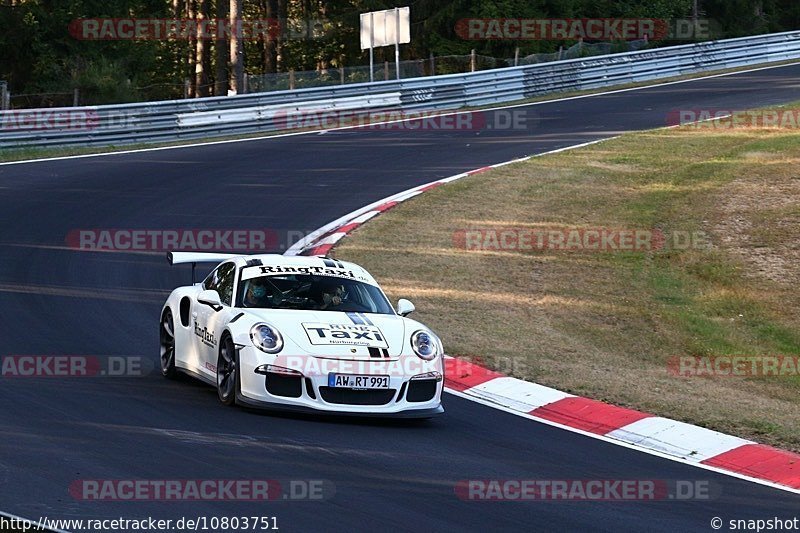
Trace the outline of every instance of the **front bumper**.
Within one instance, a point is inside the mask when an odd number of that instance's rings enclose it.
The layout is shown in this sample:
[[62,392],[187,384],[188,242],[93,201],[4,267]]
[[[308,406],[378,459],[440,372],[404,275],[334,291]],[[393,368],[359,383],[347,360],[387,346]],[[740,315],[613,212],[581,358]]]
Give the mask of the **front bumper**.
[[[280,410],[351,415],[401,417],[431,417],[442,413],[441,398],[443,387],[443,365],[440,358],[429,362],[423,361],[414,355],[402,357],[392,361],[383,360],[369,361],[341,361],[329,359],[319,359],[309,356],[294,358],[284,358],[278,361],[254,348],[244,347],[239,351],[239,365],[241,389],[236,399],[241,403],[253,407]],[[389,376],[389,389],[361,390],[329,387],[328,380],[329,373],[380,375]],[[299,374],[263,371],[266,364],[294,370]],[[433,372],[435,376],[422,379],[410,379],[415,376],[425,376]]]
[[380,411],[370,412],[371,411],[334,410],[311,408],[310,407],[256,400],[237,394],[237,403],[248,407],[276,411],[306,414],[323,414],[335,416],[381,417],[402,418],[430,418],[444,413],[444,408],[440,405],[434,408],[420,409],[409,409],[392,413]]

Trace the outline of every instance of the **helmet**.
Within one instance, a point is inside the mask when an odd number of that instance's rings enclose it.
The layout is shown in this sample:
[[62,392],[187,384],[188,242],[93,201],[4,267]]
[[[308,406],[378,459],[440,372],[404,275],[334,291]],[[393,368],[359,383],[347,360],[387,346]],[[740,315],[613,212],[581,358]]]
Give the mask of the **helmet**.
[[257,279],[253,279],[255,280],[251,280],[248,288],[254,298],[263,298],[267,294],[267,289],[264,282]]
[[259,298],[263,298],[266,294],[266,289],[267,288],[262,285],[253,285],[252,289],[252,293],[254,297]]

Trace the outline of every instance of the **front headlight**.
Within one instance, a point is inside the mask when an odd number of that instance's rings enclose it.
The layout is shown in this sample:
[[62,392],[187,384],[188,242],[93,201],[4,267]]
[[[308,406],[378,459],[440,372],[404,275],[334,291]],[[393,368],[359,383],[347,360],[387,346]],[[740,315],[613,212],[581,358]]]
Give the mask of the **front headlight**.
[[265,323],[258,323],[253,325],[250,331],[250,337],[253,344],[260,350],[270,354],[274,354],[280,352],[283,347],[283,340],[281,334],[273,327]]
[[411,339],[412,348],[416,354],[421,358],[428,361],[433,360],[439,353],[439,343],[437,338],[432,333],[423,330],[419,330],[412,334]]

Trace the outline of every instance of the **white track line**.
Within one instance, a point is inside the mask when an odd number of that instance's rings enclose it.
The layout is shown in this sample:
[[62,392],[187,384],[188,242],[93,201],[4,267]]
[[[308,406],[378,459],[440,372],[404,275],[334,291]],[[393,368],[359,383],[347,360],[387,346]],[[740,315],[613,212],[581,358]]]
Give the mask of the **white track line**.
[[772,488],[800,495],[800,490],[742,474],[722,469],[649,449],[642,448],[633,444],[582,430],[528,414],[484,399],[469,396],[459,391],[445,387],[445,391],[449,394],[518,416],[544,424],[598,440],[672,461],[751,482]]
[[[411,193],[436,183],[455,181],[477,173],[475,169],[415,186],[373,202],[363,207],[346,214],[315,230],[289,247],[283,254],[292,256],[300,254],[307,249],[318,244],[317,239],[336,229],[354,221],[370,212],[375,208],[390,201],[396,201],[400,198],[405,197],[410,198],[417,195]],[[532,155],[522,157],[483,167],[487,170],[527,161],[531,159],[589,146],[617,138],[620,136],[613,136],[551,150]],[[378,214],[376,213],[364,219],[368,220]]]
[[[662,458],[773,488],[800,495],[800,489],[795,489],[767,481],[677,457],[578,429],[517,411],[489,401],[469,396],[446,387],[447,392],[471,401],[509,413],[568,431]],[[234,140],[207,142],[180,146],[151,148],[100,154],[90,154],[43,159],[0,163],[0,166],[5,165],[114,155],[222,144],[319,133],[321,131],[311,131]],[[505,109],[536,105],[638,90],[661,86],[671,85],[770,69],[787,67],[797,65],[793,64],[764,67],[670,82],[617,90],[532,103],[497,107],[486,110]],[[496,168],[531,159],[595,144],[616,138],[610,137],[553,150],[530,156],[515,159],[490,166]],[[399,196],[424,186],[417,186],[373,203],[366,207],[377,206],[391,198]],[[346,215],[323,227],[332,226],[342,220],[347,221],[350,215]],[[332,131],[359,128],[365,126],[349,126],[325,131]],[[452,176],[448,178],[436,180],[429,183],[458,179]],[[467,113],[472,111],[459,111],[451,114]],[[376,124],[385,124],[399,121],[390,121]],[[354,212],[365,211],[365,207]]]
[[[631,439],[620,440],[620,434],[615,438],[609,436],[615,431],[603,436],[534,416],[494,402],[489,399],[473,396],[445,387],[447,392],[470,401],[513,414],[568,431],[662,458],[777,489],[800,495],[800,490],[776,483],[701,463],[696,459],[689,459],[668,454],[638,445]],[[346,224],[370,209],[405,194],[410,191],[425,187],[430,184],[457,180],[470,175],[474,175],[475,171],[469,171],[412,188],[377,201],[341,217],[317,230],[287,250],[286,255],[296,255],[319,244],[315,239],[338,227]],[[608,141],[620,137],[616,136],[569,146],[484,167],[485,171],[544,156],[559,153]],[[687,426],[693,431],[700,431],[704,428],[689,425],[678,421],[669,420],[658,417],[651,417],[638,422],[651,425],[654,420]],[[476,391],[488,383],[501,381],[497,379],[474,387]],[[744,440],[734,436],[725,435],[729,439]],[[714,118],[695,122],[705,122]],[[483,388],[491,389],[491,386]],[[566,397],[571,395],[564,393]]]
[[[254,141],[288,137],[300,135],[321,134],[331,131],[336,131],[363,128],[406,121],[407,117],[402,119],[371,123],[367,125],[344,126],[336,128],[250,137],[243,139],[234,139],[215,141],[208,141],[175,146],[157,147],[111,152],[64,156],[16,161],[2,162],[0,166],[65,160],[96,157],[102,157],[165,150],[172,150],[214,145]],[[584,95],[552,99],[529,103],[512,104],[495,107],[444,113],[438,116],[447,116],[484,111],[500,110],[539,105],[614,94],[705,80],[710,79],[767,70],[797,66],[799,62],[786,64],[767,66],[744,70],[698,77],[661,83],[657,82],[642,86],[598,92]]]

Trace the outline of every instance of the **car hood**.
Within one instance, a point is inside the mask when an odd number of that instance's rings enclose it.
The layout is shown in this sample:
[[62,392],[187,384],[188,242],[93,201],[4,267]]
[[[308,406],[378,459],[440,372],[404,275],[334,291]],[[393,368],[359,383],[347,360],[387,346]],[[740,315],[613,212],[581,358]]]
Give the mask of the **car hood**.
[[406,343],[406,319],[397,315],[327,311],[282,310],[266,309],[247,309],[246,314],[250,315],[252,324],[263,320],[279,330],[284,339],[285,345],[281,355],[293,355],[292,351],[324,358],[349,359],[394,359],[400,356]]

